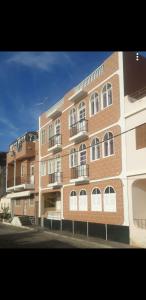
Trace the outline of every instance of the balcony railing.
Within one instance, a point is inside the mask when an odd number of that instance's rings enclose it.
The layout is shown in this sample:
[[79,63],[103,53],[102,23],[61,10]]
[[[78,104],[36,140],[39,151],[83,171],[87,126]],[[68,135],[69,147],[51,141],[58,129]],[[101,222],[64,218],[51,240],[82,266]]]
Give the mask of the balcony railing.
[[61,144],[61,134],[57,134],[55,135],[50,138],[49,139],[49,148],[51,148],[58,145],[59,147]]
[[13,187],[15,184],[15,186],[25,184],[34,184],[34,177],[29,175],[25,175],[27,176],[16,176],[15,183],[14,185],[14,178],[8,180],[7,183],[7,187],[10,188],[8,187]]
[[77,179],[83,177],[88,177],[89,175],[89,165],[85,164],[83,165],[81,165],[71,168],[71,179]]
[[72,137],[76,135],[81,132],[87,132],[88,130],[88,121],[84,119],[81,120],[73,124],[70,129],[70,137]]
[[63,173],[61,172],[55,172],[51,174],[49,174],[49,184],[55,184],[53,183],[61,184],[62,182]]

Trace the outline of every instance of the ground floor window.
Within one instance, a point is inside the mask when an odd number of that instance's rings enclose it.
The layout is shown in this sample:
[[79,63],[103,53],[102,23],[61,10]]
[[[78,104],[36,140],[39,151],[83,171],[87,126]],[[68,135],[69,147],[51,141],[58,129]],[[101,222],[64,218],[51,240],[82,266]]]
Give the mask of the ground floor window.
[[77,195],[75,191],[72,191],[70,195],[69,204],[69,209],[72,211],[76,211],[77,209]]
[[114,189],[112,188],[114,187],[109,186],[105,189],[104,194],[104,211],[107,212],[116,212],[116,193]]
[[87,211],[88,210],[87,195],[85,190],[81,190],[79,196],[79,210],[82,211]]
[[101,193],[99,189],[98,188],[94,188],[91,195],[91,210],[94,211],[102,211],[102,204]]

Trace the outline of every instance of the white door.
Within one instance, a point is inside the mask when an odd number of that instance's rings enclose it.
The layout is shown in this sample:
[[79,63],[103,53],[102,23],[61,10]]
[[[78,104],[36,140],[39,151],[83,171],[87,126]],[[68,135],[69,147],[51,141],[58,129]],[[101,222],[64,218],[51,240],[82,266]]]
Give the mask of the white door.
[[34,184],[34,165],[31,165],[30,168],[30,183],[33,184]]

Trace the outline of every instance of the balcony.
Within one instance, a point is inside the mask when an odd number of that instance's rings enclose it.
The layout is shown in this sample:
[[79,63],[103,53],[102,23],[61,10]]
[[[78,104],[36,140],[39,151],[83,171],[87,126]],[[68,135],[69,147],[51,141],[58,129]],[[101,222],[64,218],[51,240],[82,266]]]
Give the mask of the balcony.
[[14,178],[8,180],[7,183],[7,192],[16,191],[27,190],[34,189],[34,176],[29,176],[30,175],[26,176],[22,176],[22,177],[20,176],[16,177],[15,181],[14,183]]
[[71,168],[71,178],[70,182],[73,183],[73,182],[78,184],[83,183],[88,183],[89,181],[89,165],[85,164],[86,165],[81,165]]
[[74,101],[72,102],[76,103],[82,99],[87,96],[87,92],[82,89],[79,90],[77,90],[70,98],[69,96],[69,101]]
[[70,137],[69,139],[70,141],[79,142],[87,138],[88,138],[88,121],[84,119],[81,120],[73,124],[70,129]]
[[50,138],[49,139],[49,145],[48,145],[49,147],[48,151],[53,151],[55,153],[61,151],[62,147],[61,138],[61,134],[57,134],[55,135]]
[[18,148],[14,147],[16,148],[12,151],[9,151],[8,155],[7,153],[7,161],[8,165],[9,163],[13,163],[15,159],[16,160],[20,160],[24,158],[33,157],[35,154],[35,143],[33,142],[24,141]]
[[57,188],[61,187],[62,185],[62,181],[63,173],[61,172],[55,172],[51,174],[49,174],[49,182],[48,187]]

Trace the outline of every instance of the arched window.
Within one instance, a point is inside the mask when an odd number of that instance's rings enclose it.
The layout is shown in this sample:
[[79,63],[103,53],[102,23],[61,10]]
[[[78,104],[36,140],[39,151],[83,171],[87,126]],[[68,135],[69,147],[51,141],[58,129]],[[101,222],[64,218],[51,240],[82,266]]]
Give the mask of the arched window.
[[75,191],[71,191],[70,195],[69,204],[69,209],[72,211],[76,211],[77,209],[77,195]]
[[87,211],[88,210],[87,195],[85,190],[81,190],[79,196],[79,210],[82,211]]
[[104,156],[108,156],[113,154],[114,152],[114,143],[113,134],[111,132],[107,132],[104,137]]
[[74,108],[72,109],[71,110],[69,116],[69,125],[70,127],[74,125],[77,121],[76,109]]
[[95,160],[100,158],[100,142],[98,138],[94,138],[91,144],[91,160]]
[[99,189],[100,188],[95,188],[92,190],[91,199],[91,210],[94,211],[102,211],[102,206],[101,193]]
[[112,87],[110,83],[106,83],[103,88],[102,90],[102,94],[103,108],[104,108],[112,104]]
[[91,115],[95,115],[99,110],[100,108],[99,105],[100,107],[99,101],[99,97],[98,93],[95,93],[91,95],[90,103],[91,107]]
[[71,168],[77,166],[78,164],[78,153],[74,147],[72,150],[71,148],[70,155],[70,166]]
[[78,107],[78,115],[79,119],[78,117],[79,121],[86,119],[85,118],[85,103],[83,102],[81,102]]
[[110,186],[106,187],[106,188],[104,192],[104,211],[109,212],[116,212],[116,193],[113,187]]

